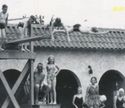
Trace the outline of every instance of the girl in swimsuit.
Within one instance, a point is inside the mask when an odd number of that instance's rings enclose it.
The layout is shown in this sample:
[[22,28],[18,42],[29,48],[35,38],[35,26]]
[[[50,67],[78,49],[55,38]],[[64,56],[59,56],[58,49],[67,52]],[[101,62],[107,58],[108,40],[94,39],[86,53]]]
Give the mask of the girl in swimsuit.
[[48,57],[48,63],[46,67],[47,71],[47,83],[51,90],[50,91],[49,95],[50,103],[52,104],[56,104],[56,77],[59,71],[59,69],[57,65],[55,65],[55,60],[54,55],[53,57],[52,55]]

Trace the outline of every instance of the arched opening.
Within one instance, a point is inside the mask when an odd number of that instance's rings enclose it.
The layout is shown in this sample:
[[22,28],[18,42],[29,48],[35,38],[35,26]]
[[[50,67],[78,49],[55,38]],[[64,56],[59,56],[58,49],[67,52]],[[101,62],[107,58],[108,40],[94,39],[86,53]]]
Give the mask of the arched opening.
[[[17,70],[13,69],[10,69],[3,72],[3,73],[11,89],[12,89],[19,76],[21,72]],[[21,84],[17,90],[16,94],[15,95],[16,98],[19,103],[19,104],[23,104],[23,103],[25,100],[25,92],[23,86],[25,85],[21,83]],[[5,100],[8,95],[6,90],[1,80],[0,81],[0,93],[1,91],[0,98],[0,108],[1,106]],[[8,107],[9,108],[14,108],[13,104],[11,103],[13,102],[11,102]],[[22,98],[23,95],[23,100]]]
[[57,84],[56,88],[57,92],[57,103],[60,104],[61,104],[61,108],[73,108],[72,101],[74,94],[78,93],[77,92],[78,87],[82,85],[81,84],[77,76],[72,72],[68,70],[61,70],[57,77]]
[[19,76],[20,75],[20,71],[13,69],[9,69],[11,70],[7,70],[3,72],[8,83],[11,88],[12,88]]
[[99,82],[99,91],[100,95],[104,95],[102,94],[106,95],[107,99],[106,103],[104,104],[106,104],[106,108],[113,108],[114,98],[114,97],[116,94],[117,89],[122,88],[120,87],[124,88],[125,80],[124,81],[124,76],[119,72],[115,70],[110,70],[106,72],[105,72],[101,78]]

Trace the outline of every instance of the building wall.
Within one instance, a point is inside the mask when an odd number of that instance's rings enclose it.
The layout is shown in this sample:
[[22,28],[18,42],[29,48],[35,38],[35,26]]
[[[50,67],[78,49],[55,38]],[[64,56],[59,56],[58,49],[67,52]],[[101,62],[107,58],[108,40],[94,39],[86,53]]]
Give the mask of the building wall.
[[96,76],[98,80],[99,81],[102,75],[109,70],[114,70],[118,71],[125,76],[125,53],[123,52],[117,52],[95,51],[76,50],[70,50],[52,49],[40,49],[36,51],[37,55],[37,57],[35,61],[35,68],[38,62],[43,62],[45,68],[46,62],[47,64],[47,59],[49,55],[54,55],[56,60],[56,64],[58,65],[61,70],[66,69],[71,71],[74,72],[79,79],[81,83],[83,90],[83,95],[85,95],[86,88],[90,82],[91,75],[88,74],[88,65],[92,65],[91,66],[93,70],[93,76]]
[[0,71],[4,72],[4,71],[8,70],[13,69],[17,70],[21,72],[25,65],[27,61],[28,60],[22,60],[14,59],[11,59],[7,60],[0,60]]
[[[37,53],[37,57],[35,61],[34,68],[35,69],[38,62],[42,62],[44,65],[44,70],[47,63],[47,59],[49,55],[54,55],[56,60],[56,64],[58,65],[61,70],[66,69],[72,71],[79,79],[81,83],[83,90],[83,95],[85,95],[86,88],[90,82],[91,75],[88,74],[88,65],[92,65],[91,66],[93,70],[93,76],[95,76],[98,78],[98,82],[102,76],[106,71],[110,70],[114,70],[118,71],[123,75],[125,76],[125,52],[116,52],[96,51],[78,50],[73,50],[55,49],[37,49],[35,52]],[[23,71],[22,70],[26,63],[26,60],[0,60],[0,69],[2,72],[9,69],[15,69],[19,71]]]

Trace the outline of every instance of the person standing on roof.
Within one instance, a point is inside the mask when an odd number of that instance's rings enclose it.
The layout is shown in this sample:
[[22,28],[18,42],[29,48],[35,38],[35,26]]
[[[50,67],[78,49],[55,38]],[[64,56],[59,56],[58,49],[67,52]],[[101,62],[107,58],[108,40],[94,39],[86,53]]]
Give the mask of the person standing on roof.
[[6,34],[5,29],[8,23],[8,12],[7,14],[8,7],[5,3],[3,6],[2,4],[2,12],[0,12],[0,36],[1,40],[0,45],[0,50],[4,50],[2,47],[3,44],[6,40]]
[[[31,25],[34,24],[38,24],[38,21],[37,21],[35,16],[31,15],[29,19],[25,22],[22,23],[24,23],[23,25],[23,29],[22,33],[23,31],[22,38],[23,38],[32,36],[31,35]],[[24,51],[29,51],[28,47],[27,49],[28,44],[26,43],[21,45],[21,50]]]

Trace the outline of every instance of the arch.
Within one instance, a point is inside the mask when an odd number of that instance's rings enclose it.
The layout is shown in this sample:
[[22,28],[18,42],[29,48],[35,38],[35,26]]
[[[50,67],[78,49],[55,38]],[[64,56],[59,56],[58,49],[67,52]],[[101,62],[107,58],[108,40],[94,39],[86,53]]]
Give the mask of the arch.
[[76,75],[76,74],[69,70],[64,69],[62,70],[61,70],[57,76],[57,83],[56,87],[57,93],[57,103],[61,104],[61,108],[73,108],[72,101],[74,94],[78,93],[77,92],[78,87],[81,87],[81,84],[79,79]]
[[105,72],[100,79],[99,84],[99,91],[100,95],[106,95],[107,96],[106,107],[107,108],[113,108],[114,99],[114,95],[115,96],[117,92],[116,91],[120,88],[122,87],[123,89],[125,84],[125,79],[121,72],[120,72],[116,70],[109,70]]
[[6,70],[3,72],[7,81],[11,88],[12,88],[14,84],[18,78],[21,72],[15,69],[10,69]]
[[[16,69],[9,69],[4,71],[3,72],[3,73],[11,89],[12,89],[12,88],[17,80],[18,78],[21,73],[21,72]],[[19,104],[23,104],[25,100],[26,102],[28,101],[24,99],[26,98],[24,87],[24,85],[25,84],[21,83],[15,95],[16,99],[18,100]],[[0,81],[0,89],[1,93],[0,98],[0,108],[2,104],[4,102],[6,97],[8,96],[6,91],[1,80]],[[11,108],[13,108],[14,107],[12,103],[13,102],[11,102],[8,107]],[[23,100],[22,98],[23,95]]]

